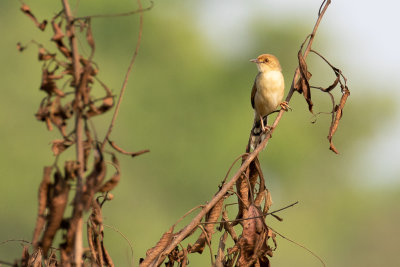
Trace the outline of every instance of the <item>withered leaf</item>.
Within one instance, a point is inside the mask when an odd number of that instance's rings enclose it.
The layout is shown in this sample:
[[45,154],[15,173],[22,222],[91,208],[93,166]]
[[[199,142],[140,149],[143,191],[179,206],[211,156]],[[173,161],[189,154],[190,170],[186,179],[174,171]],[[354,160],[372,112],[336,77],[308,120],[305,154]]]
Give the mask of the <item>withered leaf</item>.
[[247,180],[246,176],[249,175],[250,170],[248,169],[247,168],[246,173],[242,173],[241,177],[238,180],[236,184],[237,190],[239,194],[240,198],[239,205],[239,210],[238,215],[242,216],[243,217],[238,217],[235,219],[239,219],[246,216],[247,211],[247,207],[249,207],[251,203],[249,192],[250,189]]
[[225,209],[222,213],[222,217],[224,222],[224,228],[229,234],[231,236],[235,243],[238,241],[238,236],[235,230],[232,225],[229,221],[229,218],[227,213]]
[[112,161],[117,171],[115,173],[99,190],[101,192],[108,192],[112,190],[118,183],[120,179],[119,161],[118,160],[115,156],[116,155],[112,155]]
[[109,144],[116,150],[121,153],[127,155],[129,155],[133,157],[149,152],[151,151],[149,150],[143,150],[136,152],[130,152],[126,151],[118,146],[117,144],[116,146],[116,143],[108,139]]
[[103,221],[101,209],[99,202],[95,199],[93,199],[92,202],[92,207],[91,205],[92,211],[90,217],[91,221],[97,226],[97,225],[101,225]]
[[332,139],[337,129],[339,124],[339,120],[341,119],[343,113],[343,109],[346,103],[347,99],[350,94],[350,92],[347,86],[342,86],[342,96],[339,105],[335,110],[336,110],[331,125],[328,137],[328,139],[330,143],[330,148],[334,153],[339,154],[338,150],[336,148],[333,144]]
[[55,80],[61,79],[64,76],[60,75],[54,75],[54,71],[52,72],[51,73],[48,69],[44,68],[42,72],[42,82],[40,88],[40,89],[44,91],[49,95],[55,94],[61,97],[62,97],[66,94],[59,89],[57,87]]
[[95,240],[94,233],[95,230],[90,220],[88,220],[87,225],[87,238],[89,247],[91,254],[92,261],[93,261],[97,263],[99,262],[99,257],[94,245],[94,238]]
[[86,117],[89,118],[98,115],[100,115],[106,112],[112,108],[114,104],[114,100],[112,96],[110,96],[104,98],[102,104],[98,107],[97,107],[93,104],[89,104],[89,109],[86,114]]
[[87,21],[87,27],[86,38],[88,43],[91,48],[92,49],[90,58],[91,58],[94,52],[95,48],[95,43],[94,41],[92,32],[91,27],[91,22],[90,17]]
[[[309,50],[319,56],[322,59],[329,65],[335,74],[336,78],[330,86],[326,88],[317,88],[326,93],[328,93],[331,99],[333,107],[331,125],[329,131],[328,139],[330,143],[330,148],[334,153],[339,154],[338,150],[337,150],[332,141],[332,138],[336,131],[339,124],[339,120],[340,120],[343,114],[343,109],[347,100],[347,99],[350,94],[350,92],[346,84],[348,79],[343,75],[341,70],[335,67],[323,56],[315,50]],[[340,82],[342,95],[339,106],[335,104],[335,99],[333,95],[330,91],[334,89]],[[343,81],[340,80],[343,78]]]
[[74,142],[70,140],[62,139],[57,139],[52,141],[52,149],[54,156],[56,156],[60,154],[64,151],[69,147],[74,144]]
[[274,245],[273,251],[274,250],[276,250],[277,246],[276,235],[277,234],[270,229],[269,228],[267,232],[268,236],[268,237],[272,238]]
[[251,204],[248,210],[248,218],[255,218],[244,221],[243,226],[243,231],[242,236],[238,242],[239,248],[241,252],[238,262],[240,266],[251,266],[255,262],[259,261],[260,258],[266,253],[267,249],[266,241],[267,237],[266,233],[267,229],[262,217],[261,218],[262,213],[255,205]]
[[29,7],[29,6],[24,3],[23,3],[21,7],[21,11],[27,15],[35,24],[40,30],[44,31],[47,24],[47,20],[43,20],[43,22],[39,23],[35,16],[32,13]]
[[40,49],[39,47],[39,53],[38,58],[40,61],[44,61],[52,59],[56,57],[56,56],[55,52],[54,54],[49,53],[45,48],[41,47]]
[[39,246],[38,248],[34,250],[34,251],[31,255],[28,261],[28,262],[27,266],[32,267],[42,267],[42,250]]
[[[259,189],[256,197],[254,201],[254,205],[258,206],[257,207],[261,206],[261,203],[265,196],[265,191],[267,190],[265,187],[265,181],[260,164],[260,163],[257,157],[256,157],[254,161],[255,169],[257,171],[259,178],[260,183],[259,184]],[[256,180],[252,181],[254,182],[250,181],[250,182],[252,186],[254,189]]]
[[270,190],[266,190],[265,195],[266,193],[265,199],[263,211],[263,214],[269,213],[268,212],[273,203],[271,195],[269,191]]
[[304,97],[308,104],[309,111],[313,114],[313,104],[311,98],[311,93],[310,88],[309,81],[312,75],[311,74],[307,69],[307,64],[302,54],[302,50],[301,48],[298,52],[298,58],[300,74],[300,78],[297,83],[296,88],[299,92],[302,92]]
[[60,25],[61,27],[61,21],[58,25],[53,19],[52,22],[51,22],[54,34],[51,40],[57,42],[57,41],[61,41],[64,36],[63,30],[62,32]]
[[111,257],[106,249],[104,245],[104,243],[105,242],[101,241],[101,246],[103,254],[104,259],[106,266],[114,267],[114,264],[111,258]]
[[334,73],[335,71],[336,78],[334,82],[328,87],[323,91],[329,92],[335,88],[339,82],[340,80],[340,74],[339,70],[333,67]]
[[[255,242],[256,242],[257,234],[261,232],[262,223],[260,223],[261,218],[254,218],[256,219],[251,219],[244,221],[243,228],[243,237],[247,240],[247,244],[250,246],[254,246]],[[259,216],[259,214],[258,210],[254,205],[250,205],[248,212],[248,218],[251,218]]]
[[43,250],[43,254],[46,255],[52,243],[56,233],[60,228],[63,217],[64,212],[67,204],[68,199],[68,195],[70,187],[69,186],[59,171],[54,174],[54,184],[51,185],[52,191],[49,198],[49,212],[47,224],[41,240],[41,246]]
[[36,119],[40,121],[45,121],[48,129],[50,132],[53,128],[50,119],[50,114],[49,107],[52,106],[47,103],[47,104],[42,101],[42,102],[36,114],[35,115]]
[[[190,253],[194,253],[196,252],[201,254],[203,251],[205,247],[207,239],[211,240],[212,236],[215,231],[214,230],[215,224],[211,223],[205,225],[204,229],[207,234],[207,235],[203,232],[202,232],[197,240],[193,245],[188,248],[188,252]],[[219,216],[220,217],[223,205],[224,199],[222,197],[206,215],[205,222],[214,222],[218,221]]]
[[213,266],[214,267],[223,267],[225,262],[224,257],[225,259],[225,257],[224,253],[225,249],[226,240],[228,236],[228,234],[227,232],[223,232],[225,233],[220,237],[218,249],[215,262]]
[[70,108],[67,104],[64,108],[61,104],[61,97],[57,95],[52,101],[48,103],[49,107],[48,109],[49,111],[49,118],[54,125],[57,126],[61,133],[65,139],[69,139],[67,137],[66,130],[67,120],[72,114]]
[[70,50],[66,47],[63,41],[63,38],[65,35],[62,29],[61,30],[61,25],[62,21],[61,21],[57,24],[55,21],[55,20],[58,16],[57,14],[52,20],[51,22],[53,30],[53,34],[54,33],[51,39],[56,45],[58,49],[66,58],[70,59],[72,58],[72,54]]
[[75,180],[78,175],[79,166],[78,162],[74,160],[69,160],[71,161],[66,161],[64,166],[65,178],[67,181],[70,180]]
[[59,50],[66,58],[71,59],[72,57],[72,52],[67,48],[62,40],[62,39],[58,40],[54,40],[54,43],[55,41],[57,47]]
[[52,170],[53,168],[50,166],[46,166],[48,167],[44,167],[43,176],[42,180],[39,187],[38,196],[38,213],[37,217],[36,224],[34,231],[32,243],[33,243],[34,247],[37,247],[38,240],[41,233],[45,224],[46,219],[45,216],[45,212],[47,204],[49,187],[51,183],[50,179]]
[[163,234],[161,238],[154,247],[150,248],[146,253],[146,258],[141,262],[139,266],[153,266],[158,259],[159,256],[164,250],[172,241],[174,237],[173,231],[173,227],[171,227],[168,231]]
[[97,192],[102,183],[106,173],[106,165],[101,151],[99,147],[97,147],[94,154],[94,164],[92,172],[87,176],[86,180],[85,189],[83,193],[82,201],[84,204],[85,209],[88,210],[91,205],[94,194]]
[[23,250],[21,261],[21,266],[28,266],[29,256],[30,258],[29,251],[29,246],[25,246],[24,245]]

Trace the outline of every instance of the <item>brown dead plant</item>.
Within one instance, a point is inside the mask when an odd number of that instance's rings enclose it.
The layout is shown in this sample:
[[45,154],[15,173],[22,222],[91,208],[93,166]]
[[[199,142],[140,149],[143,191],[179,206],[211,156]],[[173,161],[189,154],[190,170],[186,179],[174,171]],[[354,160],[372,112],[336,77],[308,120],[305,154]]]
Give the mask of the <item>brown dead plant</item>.
[[[50,19],[39,22],[27,4],[21,2],[21,11],[30,18],[41,31],[45,31],[47,25],[51,25],[53,47],[49,48],[34,40],[27,45],[36,45],[38,49],[38,58],[42,65],[42,78],[40,88],[46,95],[40,102],[36,118],[45,123],[48,130],[58,129],[61,138],[52,141],[52,149],[56,161],[50,166],[44,167],[42,182],[40,182],[38,200],[39,206],[37,219],[32,242],[32,254],[24,247],[23,258],[14,266],[80,266],[89,264],[93,266],[115,266],[105,246],[101,207],[112,198],[111,192],[120,181],[120,171],[119,162],[115,153],[106,151],[106,145],[120,153],[135,156],[148,152],[148,149],[137,152],[128,152],[118,146],[110,137],[123,97],[131,71],[139,50],[143,25],[143,12],[152,9],[152,4],[143,10],[141,1],[137,0],[138,9],[124,14],[87,16],[80,18],[74,17],[68,0],[59,0],[63,9]],[[98,78],[99,68],[93,61],[95,50],[95,40],[92,33],[91,22],[92,18],[133,15],[139,14],[139,33],[135,49],[117,101],[111,90]],[[113,116],[103,140],[98,139],[95,126],[91,119],[109,112],[115,107]],[[87,236],[89,248],[83,248],[83,217],[86,212],[91,212],[87,223]],[[62,153],[71,147],[75,147],[75,158],[67,160],[63,164],[59,162]],[[78,38],[85,38],[90,52],[88,57],[83,56],[78,47]],[[59,246],[60,257],[56,257],[52,246],[57,233],[61,233],[62,242]],[[106,176],[110,163],[115,172],[110,178]],[[102,89],[102,95],[93,94],[94,86]],[[22,52],[28,47],[18,42],[17,49]],[[67,204],[72,201],[72,212],[67,214]],[[106,160],[111,156],[111,161]]]

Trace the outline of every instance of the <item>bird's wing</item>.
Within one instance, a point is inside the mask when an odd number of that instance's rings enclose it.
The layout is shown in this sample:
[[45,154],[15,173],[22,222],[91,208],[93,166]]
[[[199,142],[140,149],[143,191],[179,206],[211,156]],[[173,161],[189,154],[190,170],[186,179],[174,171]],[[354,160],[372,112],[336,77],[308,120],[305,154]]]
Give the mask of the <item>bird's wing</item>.
[[255,80],[252,88],[251,95],[251,104],[254,110],[255,105],[254,100],[257,89],[256,86],[256,80]]

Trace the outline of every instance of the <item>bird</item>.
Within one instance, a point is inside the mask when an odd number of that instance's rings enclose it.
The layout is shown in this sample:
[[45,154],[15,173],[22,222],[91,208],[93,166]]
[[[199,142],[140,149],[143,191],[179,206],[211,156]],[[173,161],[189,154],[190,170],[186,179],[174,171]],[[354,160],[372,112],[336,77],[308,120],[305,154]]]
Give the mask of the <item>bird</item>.
[[282,102],[284,94],[284,79],[279,61],[273,54],[262,54],[255,59],[251,59],[250,61],[256,63],[258,70],[251,92],[251,104],[254,110],[254,121],[250,136],[250,145],[251,149],[255,149],[265,138],[265,133],[271,128],[267,124],[267,116],[274,112],[280,105],[285,111],[289,107],[287,102]]

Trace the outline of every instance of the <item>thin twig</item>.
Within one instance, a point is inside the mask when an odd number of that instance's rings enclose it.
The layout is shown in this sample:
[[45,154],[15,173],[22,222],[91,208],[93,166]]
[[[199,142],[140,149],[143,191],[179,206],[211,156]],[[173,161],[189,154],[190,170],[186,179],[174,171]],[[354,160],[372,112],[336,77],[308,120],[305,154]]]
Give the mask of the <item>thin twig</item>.
[[140,8],[137,9],[129,12],[120,13],[112,14],[104,14],[92,15],[80,17],[75,18],[75,20],[86,20],[92,18],[106,18],[113,17],[128,16],[133,15],[138,13],[142,13],[148,11],[152,9],[154,5],[154,1],[150,1],[150,6],[146,8],[142,8],[140,4]]
[[137,0],[139,7],[140,16],[138,40],[137,41],[135,50],[128,68],[125,77],[120,93],[118,101],[114,111],[114,113],[108,129],[104,139],[102,143],[101,150],[103,151],[106,143],[112,131],[116,119],[118,115],[119,110],[125,91],[129,77],[131,71],[138,53],[141,41],[143,25],[143,14],[141,0]]
[[3,265],[12,266],[16,266],[12,263],[11,263],[4,261],[0,260],[0,266]]
[[226,175],[221,183],[223,185],[225,183],[227,178],[228,178],[229,174],[233,167],[239,159],[243,159],[243,157],[248,155],[248,153],[244,153],[240,155],[233,161],[233,162],[227,172]]
[[[20,239],[10,239],[8,240],[7,240],[0,242],[0,245],[3,245],[9,242],[19,242],[33,245],[33,243],[29,241]],[[48,248],[55,250],[59,250],[61,249],[57,248],[51,246]]]
[[281,211],[291,207],[299,203],[297,200],[296,202],[286,206],[280,209],[276,210],[272,212],[264,213],[262,213],[262,215],[251,217],[237,219],[231,220],[218,221],[210,222],[200,222],[200,224],[216,224],[228,222],[233,223],[231,222],[236,222],[249,220],[253,219],[262,218],[265,216],[269,215],[273,215],[273,214]]
[[210,251],[211,263],[212,263],[211,266],[214,266],[213,252],[212,251],[211,245],[211,241],[207,233],[207,232],[202,225],[199,225],[196,227],[200,228],[205,236],[207,243],[208,246]]
[[124,234],[114,227],[110,225],[104,224],[103,222],[103,226],[107,227],[113,230],[122,236],[127,242],[129,246],[131,251],[132,265],[133,267],[134,265],[134,256],[133,247],[130,241]]
[[326,266],[325,262],[315,253],[303,245],[296,242],[295,241],[288,238],[278,232],[271,227],[269,225],[268,228],[272,230],[275,233],[281,237],[298,246],[304,249],[310,253],[320,261],[324,267]]
[[174,227],[184,219],[184,218],[197,209],[203,207],[203,205],[199,205],[191,209],[187,212],[180,218],[176,221],[172,227]]

